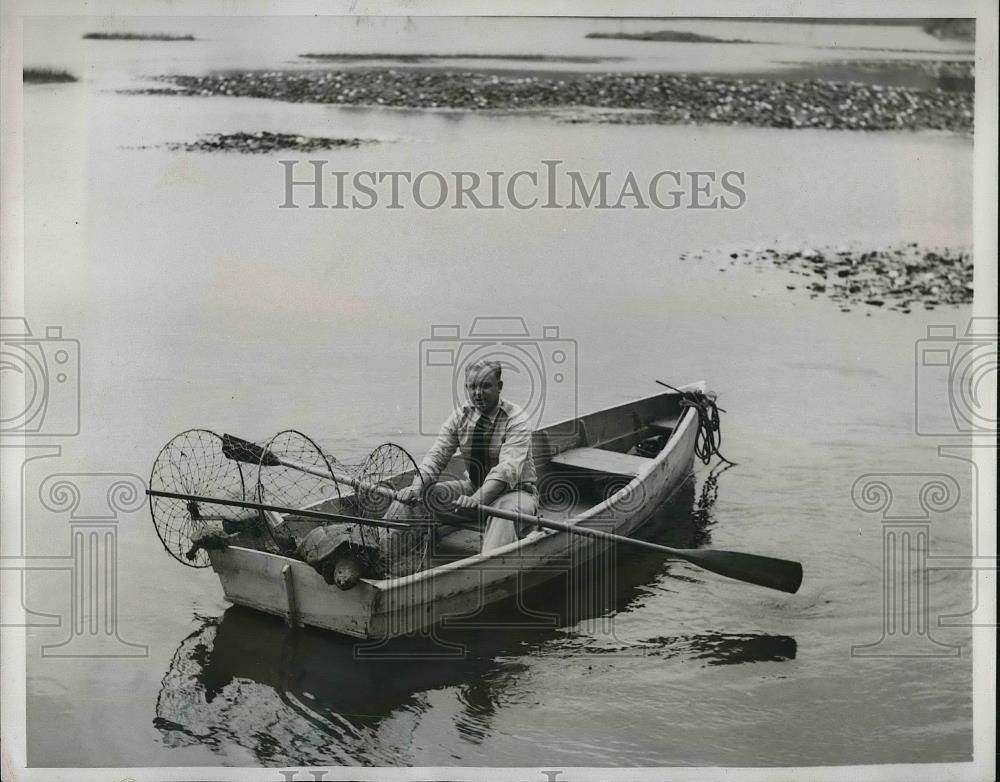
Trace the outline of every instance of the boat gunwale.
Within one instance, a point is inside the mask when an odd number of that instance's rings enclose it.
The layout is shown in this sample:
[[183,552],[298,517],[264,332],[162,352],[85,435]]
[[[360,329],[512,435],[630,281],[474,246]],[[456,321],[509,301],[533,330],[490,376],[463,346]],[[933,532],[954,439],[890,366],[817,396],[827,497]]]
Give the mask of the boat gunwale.
[[[401,589],[424,580],[454,571],[472,567],[507,556],[523,554],[525,550],[556,535],[568,535],[562,531],[545,529],[531,533],[523,538],[486,553],[478,553],[404,576],[382,579],[363,578],[358,581],[379,592]],[[675,451],[687,428],[691,426],[695,416],[695,409],[690,407],[683,411],[677,425],[666,446],[655,457],[651,458],[648,466],[615,493],[581,513],[559,522],[573,526],[588,521],[620,500],[623,494],[645,481],[656,465],[661,464]],[[664,396],[677,395],[669,390],[604,408],[586,415],[592,415],[638,404]],[[266,557],[274,557],[293,563],[304,565],[303,561],[282,555],[241,546],[230,547]],[[553,423],[538,430],[542,432],[577,421],[586,416],[578,416]],[[704,380],[682,386],[680,390],[705,390]]]

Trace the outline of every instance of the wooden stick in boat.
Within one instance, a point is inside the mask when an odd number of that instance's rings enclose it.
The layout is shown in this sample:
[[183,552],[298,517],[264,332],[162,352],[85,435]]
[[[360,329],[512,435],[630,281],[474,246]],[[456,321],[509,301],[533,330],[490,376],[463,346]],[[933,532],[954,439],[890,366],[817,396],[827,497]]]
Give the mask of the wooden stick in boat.
[[[357,490],[374,492],[393,500],[398,500],[398,493],[388,487],[369,484],[350,476],[332,470],[328,472],[294,460],[280,458],[269,450],[252,442],[227,434],[223,434],[223,454],[228,458],[239,462],[267,466],[282,466],[321,478],[348,485]],[[413,500],[406,504],[415,504],[419,500]]]
[[249,501],[162,491],[149,489],[145,491],[148,496],[182,500],[207,504],[246,508],[254,510],[269,511],[306,518],[311,518],[327,521],[341,521],[378,527],[397,529],[405,529],[417,526],[432,526],[432,522],[410,522],[386,520],[381,520],[335,514],[307,509],[298,509]]

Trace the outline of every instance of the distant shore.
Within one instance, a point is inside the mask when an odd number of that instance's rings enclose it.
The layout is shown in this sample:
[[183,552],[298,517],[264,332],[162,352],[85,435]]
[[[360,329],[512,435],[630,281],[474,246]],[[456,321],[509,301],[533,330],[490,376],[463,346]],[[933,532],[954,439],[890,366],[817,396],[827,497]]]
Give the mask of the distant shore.
[[393,68],[293,71],[242,71],[202,75],[175,75],[159,77],[177,89],[151,88],[136,93],[251,97],[295,102],[435,109],[442,108],[495,111],[528,110],[557,112],[570,109],[599,109],[605,113],[598,121],[639,122],[649,124],[716,124],[784,128],[811,128],[845,130],[938,130],[972,134],[975,95],[967,91],[950,91],[813,79],[786,81],[779,78],[757,79],[661,73],[587,72],[508,73],[496,71],[464,71]]
[[758,42],[749,40],[737,39],[722,39],[711,36],[685,31],[666,30],[637,33],[606,33],[598,32],[587,34],[586,39],[610,39],[655,42],[705,43],[736,44],[753,44]]
[[127,41],[181,41],[188,42],[197,40],[193,35],[181,35],[162,33],[93,32],[84,34],[82,38],[86,40]]

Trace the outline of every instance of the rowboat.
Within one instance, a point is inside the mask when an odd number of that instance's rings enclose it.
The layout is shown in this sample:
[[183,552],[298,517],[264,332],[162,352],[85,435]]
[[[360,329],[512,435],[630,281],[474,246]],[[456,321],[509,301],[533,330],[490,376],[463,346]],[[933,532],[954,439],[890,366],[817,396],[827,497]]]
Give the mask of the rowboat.
[[[429,551],[426,568],[399,578],[363,579],[346,591],[329,584],[305,561],[234,543],[207,553],[229,602],[286,618],[291,625],[310,625],[369,642],[428,631],[439,624],[458,623],[492,605],[562,575],[608,552],[609,543],[551,528],[535,529],[516,542],[481,554],[479,531],[442,525]],[[532,457],[538,473],[539,515],[578,529],[629,535],[639,529],[691,477],[698,433],[698,411],[682,403],[682,394],[666,391],[543,427],[533,433]],[[351,514],[352,497],[345,493],[302,508],[323,513]],[[410,484],[413,470],[393,476],[390,483],[397,489]],[[457,477],[465,465],[457,455],[445,472]],[[297,518],[295,523],[323,524],[321,520]],[[703,382],[684,388],[704,392]]]

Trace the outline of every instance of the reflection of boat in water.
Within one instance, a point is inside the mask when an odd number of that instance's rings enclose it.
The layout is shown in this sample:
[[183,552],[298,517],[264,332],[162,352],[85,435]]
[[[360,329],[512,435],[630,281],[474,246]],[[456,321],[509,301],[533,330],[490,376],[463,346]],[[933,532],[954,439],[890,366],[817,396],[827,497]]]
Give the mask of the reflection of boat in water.
[[[796,653],[795,640],[786,636],[712,633],[650,638],[635,644],[621,644],[609,629],[613,616],[648,596],[648,587],[677,565],[641,550],[619,550],[612,567],[598,566],[553,589],[554,582],[478,614],[463,625],[443,627],[432,633],[380,643],[354,642],[313,629],[289,631],[280,619],[237,606],[210,620],[181,643],[162,682],[154,723],[169,746],[203,745],[229,755],[233,747],[242,748],[262,764],[411,764],[410,736],[420,727],[449,734],[440,740],[479,743],[489,734],[496,714],[517,691],[530,668],[581,655],[617,655],[684,660],[704,666],[792,659]],[[707,542],[709,509],[695,506],[693,483],[689,481],[645,528],[645,537],[682,546]]]

